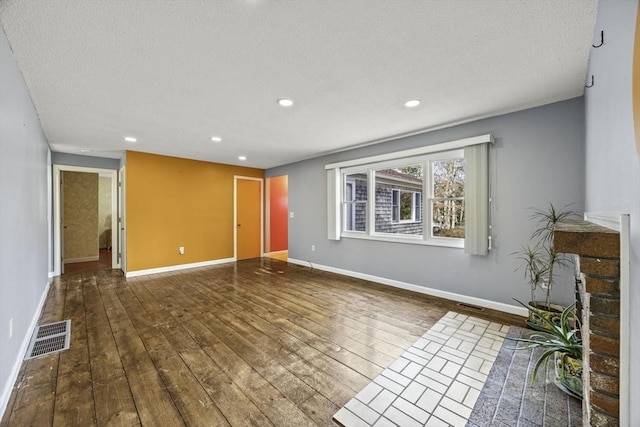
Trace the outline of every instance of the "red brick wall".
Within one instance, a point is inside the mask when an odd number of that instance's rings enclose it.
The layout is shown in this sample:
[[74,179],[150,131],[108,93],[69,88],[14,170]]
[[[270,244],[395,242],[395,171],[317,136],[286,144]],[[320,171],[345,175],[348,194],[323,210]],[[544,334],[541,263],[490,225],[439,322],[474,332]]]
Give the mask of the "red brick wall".
[[619,426],[619,388],[620,316],[620,245],[618,232],[586,222],[559,224],[554,233],[554,245],[557,252],[577,254],[583,283],[585,307],[589,307],[589,312],[582,315],[589,318],[583,323],[588,326],[587,337],[584,341],[584,356],[585,368],[588,372],[584,386],[585,402],[589,405],[588,416],[584,418],[592,427]]

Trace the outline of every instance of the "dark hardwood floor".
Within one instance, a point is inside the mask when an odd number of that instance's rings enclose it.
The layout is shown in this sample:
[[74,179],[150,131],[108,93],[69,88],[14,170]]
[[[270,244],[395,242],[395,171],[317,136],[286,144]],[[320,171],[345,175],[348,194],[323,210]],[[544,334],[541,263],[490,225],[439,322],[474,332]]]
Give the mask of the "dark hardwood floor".
[[64,267],[65,271],[64,275],[73,273],[84,272],[89,272],[101,270],[110,270],[112,267],[112,251],[109,249],[99,249],[99,258],[97,261],[93,261],[74,263],[65,263]]
[[1,426],[66,426],[117,425],[173,426],[184,425],[329,426],[334,413],[434,324],[449,309],[508,324],[523,323],[521,318],[489,310],[482,312],[465,309],[449,301],[265,258],[185,271],[127,279],[117,270],[70,274],[54,279],[39,324],[71,318],[71,349],[24,362],[3,419]]

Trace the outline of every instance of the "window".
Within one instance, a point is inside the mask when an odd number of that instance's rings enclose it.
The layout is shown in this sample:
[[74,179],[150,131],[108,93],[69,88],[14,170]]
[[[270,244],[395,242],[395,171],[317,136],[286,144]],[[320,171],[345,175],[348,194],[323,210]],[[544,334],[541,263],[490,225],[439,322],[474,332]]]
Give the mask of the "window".
[[465,238],[464,187],[464,162],[462,158],[450,158],[452,159],[434,160],[430,162],[430,169],[432,177],[429,199],[431,214],[431,236],[438,237]]
[[375,220],[375,233],[421,235],[423,231],[421,220],[421,197],[424,183],[423,174],[424,166],[418,163],[407,165],[402,165],[386,167],[381,169],[376,169],[374,173],[375,181]]
[[[464,238],[464,166],[462,149],[413,158],[410,162],[404,160],[371,164],[363,171],[361,166],[356,170],[347,169],[343,172],[344,212],[343,223],[343,236],[352,237],[349,232],[367,233],[367,237],[392,238],[418,238],[424,241],[439,241],[444,245],[461,245]],[[428,195],[426,212],[423,206],[423,193]],[[366,185],[371,178],[375,183],[371,186]],[[424,223],[422,215],[423,210],[426,214]]]
[[367,177],[365,173],[356,173],[345,176],[344,195],[344,219],[345,231],[366,232],[366,217],[368,193]]
[[[369,239],[465,248],[465,252],[472,254],[487,254],[490,239],[488,233],[488,143],[493,141],[489,134],[477,137],[335,164],[325,166],[328,173],[328,221],[329,239],[338,240],[343,237]],[[339,199],[334,194],[343,194]]]
[[355,230],[355,207],[353,204],[355,201],[355,179],[351,178],[347,178],[345,186],[345,218],[346,230]]

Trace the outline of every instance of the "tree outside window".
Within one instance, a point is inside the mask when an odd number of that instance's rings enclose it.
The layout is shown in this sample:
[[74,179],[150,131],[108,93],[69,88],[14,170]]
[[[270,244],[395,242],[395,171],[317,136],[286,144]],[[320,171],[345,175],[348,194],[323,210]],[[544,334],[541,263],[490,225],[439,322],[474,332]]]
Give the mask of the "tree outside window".
[[464,238],[465,232],[464,179],[465,181],[464,164],[464,159],[458,158],[456,159],[436,160],[431,162],[431,167],[433,178],[432,196],[430,199],[432,215],[432,236],[437,237],[443,237]]

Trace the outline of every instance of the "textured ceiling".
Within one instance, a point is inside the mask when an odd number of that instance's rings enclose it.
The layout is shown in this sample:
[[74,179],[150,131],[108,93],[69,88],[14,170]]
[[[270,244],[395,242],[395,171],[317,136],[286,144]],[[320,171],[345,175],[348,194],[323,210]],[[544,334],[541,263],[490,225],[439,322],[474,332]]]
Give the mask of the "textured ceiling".
[[[0,4],[0,20],[25,79],[51,147],[55,151],[110,157],[119,157],[125,149],[263,168],[271,167],[370,142],[513,111],[579,96],[583,93],[596,13],[596,0],[462,1],[393,1],[369,0],[281,1],[271,0],[187,1],[49,1],[3,0]],[[282,108],[275,102],[282,97],[294,99],[294,107]],[[404,108],[405,101],[417,98],[423,103],[415,109]],[[137,143],[125,143],[123,136],[137,136]],[[220,144],[209,141],[212,134],[224,138]],[[246,155],[248,160],[240,163],[238,155]]]

